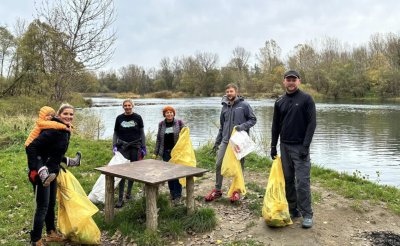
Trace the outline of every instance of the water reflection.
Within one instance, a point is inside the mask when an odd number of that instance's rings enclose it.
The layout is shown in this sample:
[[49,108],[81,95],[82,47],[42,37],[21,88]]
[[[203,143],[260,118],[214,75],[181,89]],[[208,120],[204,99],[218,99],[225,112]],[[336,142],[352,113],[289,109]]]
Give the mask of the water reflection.
[[[363,174],[369,176],[370,180],[400,187],[400,127],[398,127],[400,120],[400,106],[392,104],[365,105],[359,104],[317,103],[317,128],[311,148],[312,161],[322,166],[351,173],[357,170]],[[220,108],[221,110],[220,98],[215,97],[209,98],[161,99],[135,99],[135,111],[143,116],[146,131],[156,132],[159,121],[163,119],[161,111],[164,105],[173,105],[177,111],[177,118],[183,119],[186,124],[191,127],[191,136],[194,147],[198,146],[215,139],[218,129]],[[264,138],[270,143],[270,132],[273,110],[273,100],[248,100],[256,114],[258,121],[252,132],[260,144]],[[115,117],[123,112],[121,105],[123,99],[103,98],[92,98],[95,106],[87,110],[99,113],[107,127],[101,138],[110,138],[113,132]]]

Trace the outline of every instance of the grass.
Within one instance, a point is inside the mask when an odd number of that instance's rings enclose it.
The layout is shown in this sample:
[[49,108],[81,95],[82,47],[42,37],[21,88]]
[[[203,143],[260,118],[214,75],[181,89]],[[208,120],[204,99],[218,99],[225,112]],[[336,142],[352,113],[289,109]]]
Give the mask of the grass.
[[399,215],[400,213],[400,189],[391,186],[375,184],[356,175],[350,175],[346,173],[340,173],[333,170],[320,167],[314,165],[311,171],[312,182],[318,182],[323,187],[334,191],[346,198],[363,201],[365,200],[369,200],[374,203],[379,202],[384,202],[390,210]]
[[[1,116],[2,127],[0,129],[0,178],[2,182],[0,189],[0,244],[15,245],[25,245],[29,240],[29,232],[31,228],[34,205],[32,187],[27,179],[25,151],[23,145],[34,119],[30,116]],[[95,221],[102,230],[108,231],[108,235],[112,236],[117,230],[123,235],[134,239],[138,245],[162,245],[166,242],[165,238],[173,239],[179,239],[186,236],[188,231],[201,232],[212,230],[216,224],[214,211],[210,209],[200,209],[187,218],[184,207],[170,208],[167,195],[161,195],[158,201],[160,219],[158,232],[154,234],[145,230],[144,225],[145,218],[143,201],[139,199],[129,203],[126,207],[117,213],[115,221],[110,224],[104,223],[104,216],[99,213],[94,216]],[[365,202],[372,204],[385,204],[387,208],[395,213],[400,215],[400,190],[394,187],[372,183],[356,173],[352,175],[341,173],[315,165],[313,165],[311,172],[312,183],[333,191],[352,200],[351,207],[356,211],[361,213],[374,208],[367,208]],[[82,165],[77,168],[70,168],[70,170],[80,182],[85,191],[89,192],[100,174],[92,169],[102,166],[108,162],[112,154],[110,140],[90,140],[74,135],[71,140],[67,156],[74,156],[79,149],[83,154]],[[258,197],[265,194],[265,187],[261,187],[254,182],[247,182],[249,207],[255,214],[260,215],[263,198]],[[210,154],[212,148],[212,144],[207,144],[195,151],[199,167],[215,170],[215,155]],[[251,154],[246,159],[246,169],[257,172],[268,172],[272,162],[267,158]],[[246,240],[233,242],[225,245],[257,245],[255,241]],[[313,204],[321,201],[321,194],[313,191]],[[148,139],[148,150],[150,154],[154,146],[154,141]],[[138,192],[141,188],[140,184],[135,184],[134,192]],[[229,200],[221,201],[230,204]],[[203,200],[202,196],[196,199]]]

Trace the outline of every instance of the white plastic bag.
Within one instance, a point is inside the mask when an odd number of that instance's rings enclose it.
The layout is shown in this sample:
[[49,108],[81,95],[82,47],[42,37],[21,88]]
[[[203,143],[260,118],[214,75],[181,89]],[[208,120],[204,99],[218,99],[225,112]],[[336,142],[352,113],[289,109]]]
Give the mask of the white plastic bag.
[[239,160],[241,159],[256,149],[256,145],[255,144],[250,138],[246,131],[237,131],[231,136],[230,141],[232,147],[236,158]]
[[[105,201],[105,175],[101,174],[100,176],[94,185],[88,197],[93,203],[104,203]],[[120,152],[116,152],[115,154],[108,164],[108,166],[109,166],[128,163],[130,162],[128,159],[124,158],[122,154]],[[118,185],[121,179],[119,178],[115,178],[114,181],[114,187],[115,189]]]

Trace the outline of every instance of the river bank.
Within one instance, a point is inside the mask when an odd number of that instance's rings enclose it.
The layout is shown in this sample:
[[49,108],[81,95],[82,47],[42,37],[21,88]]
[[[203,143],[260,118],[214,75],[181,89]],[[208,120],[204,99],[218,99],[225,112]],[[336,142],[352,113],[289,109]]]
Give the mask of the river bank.
[[[400,190],[393,187],[375,184],[355,175],[349,175],[322,168],[315,165],[312,169],[312,187],[316,224],[312,229],[306,231],[300,227],[300,222],[296,222],[291,226],[280,229],[273,229],[266,227],[260,215],[264,192],[267,181],[269,167],[271,163],[269,159],[252,154],[246,161],[245,179],[248,190],[246,197],[241,203],[232,205],[225,199],[216,202],[208,203],[203,202],[203,195],[210,190],[214,181],[214,174],[210,173],[196,183],[195,192],[197,207],[213,209],[218,220],[216,227],[210,231],[202,233],[184,232],[176,237],[164,234],[156,235],[166,244],[200,245],[219,243],[223,245],[286,245],[292,245],[296,243],[312,245],[336,245],[341,242],[358,244],[365,241],[370,232],[386,230],[398,235],[400,231],[398,222],[400,218]],[[23,146],[24,134],[16,131],[14,141],[3,143],[0,153],[0,176],[4,183],[0,190],[0,196],[7,199],[0,199],[1,210],[0,215],[0,244],[11,245],[25,245],[29,240],[29,233],[34,206],[32,188],[27,180],[26,171],[26,161]],[[71,141],[67,155],[72,156],[79,150],[83,153],[82,166],[70,169],[88,194],[99,175],[93,168],[106,164],[112,156],[110,140],[89,140],[74,136]],[[136,224],[126,218],[119,222],[117,227],[111,228],[104,224],[102,220],[103,216],[101,212],[94,217],[104,234],[103,245],[121,245],[123,240],[134,243],[145,242],[139,238],[134,238],[127,228],[119,228],[128,222]],[[207,168],[213,173],[215,160],[209,153],[211,146],[204,146],[195,151],[199,167]],[[150,154],[154,146],[154,141],[148,140],[148,149]],[[140,197],[141,186],[135,186],[136,197]],[[166,187],[162,187],[160,194],[166,193]],[[226,190],[229,183],[225,180],[224,189]],[[134,207],[127,205],[125,209],[134,209]]]

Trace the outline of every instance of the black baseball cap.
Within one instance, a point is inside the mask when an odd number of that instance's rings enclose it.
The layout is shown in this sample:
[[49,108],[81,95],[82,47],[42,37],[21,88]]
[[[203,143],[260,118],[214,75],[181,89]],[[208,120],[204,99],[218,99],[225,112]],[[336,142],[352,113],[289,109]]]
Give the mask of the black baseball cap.
[[300,79],[300,75],[297,71],[293,70],[289,70],[285,72],[284,77],[284,78],[291,77],[295,77],[299,79]]

